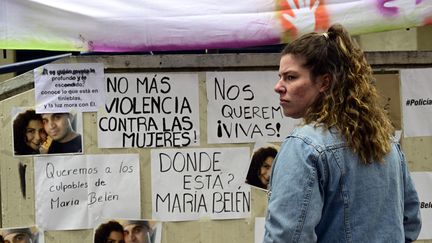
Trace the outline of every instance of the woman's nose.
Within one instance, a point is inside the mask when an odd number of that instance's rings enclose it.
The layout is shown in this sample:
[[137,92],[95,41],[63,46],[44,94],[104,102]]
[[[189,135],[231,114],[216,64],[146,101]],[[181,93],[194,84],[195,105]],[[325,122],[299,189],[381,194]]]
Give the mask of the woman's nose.
[[278,81],[274,87],[274,91],[279,94],[284,92],[285,88],[281,85],[281,80],[278,80]]
[[39,132],[37,132],[34,134],[34,138],[36,141],[40,141],[41,140],[41,136],[40,136]]

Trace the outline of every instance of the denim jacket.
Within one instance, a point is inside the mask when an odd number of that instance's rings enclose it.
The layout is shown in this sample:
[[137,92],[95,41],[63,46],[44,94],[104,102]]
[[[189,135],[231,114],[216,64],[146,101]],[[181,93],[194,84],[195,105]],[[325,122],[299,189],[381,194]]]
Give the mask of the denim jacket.
[[384,162],[365,165],[341,137],[337,132],[310,125],[305,125],[294,130],[292,134],[285,139],[273,164],[269,193],[269,201],[265,227],[264,243],[289,243],[294,242],[307,243],[311,242],[334,243],[342,242],[369,243],[387,243],[410,242],[416,240],[421,228],[419,199],[410,176],[403,153],[397,143],[392,143],[391,152],[384,157]]

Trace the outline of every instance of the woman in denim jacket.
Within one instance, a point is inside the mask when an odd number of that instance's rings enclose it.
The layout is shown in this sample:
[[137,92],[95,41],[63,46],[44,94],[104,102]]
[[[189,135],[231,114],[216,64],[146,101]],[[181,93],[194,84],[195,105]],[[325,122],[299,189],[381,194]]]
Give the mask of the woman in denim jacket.
[[282,52],[279,71],[280,78],[275,87],[285,116],[296,118],[303,118],[303,124],[292,132],[284,141],[272,167],[264,243],[312,242],[335,243],[339,242],[384,243],[410,242],[416,240],[421,228],[419,205],[419,199],[408,170],[404,156],[398,144],[392,140],[393,127],[383,108],[379,104],[377,91],[373,85],[372,71],[362,52],[343,27],[337,24],[330,27],[328,32],[322,34],[314,33],[307,34],[287,45]]

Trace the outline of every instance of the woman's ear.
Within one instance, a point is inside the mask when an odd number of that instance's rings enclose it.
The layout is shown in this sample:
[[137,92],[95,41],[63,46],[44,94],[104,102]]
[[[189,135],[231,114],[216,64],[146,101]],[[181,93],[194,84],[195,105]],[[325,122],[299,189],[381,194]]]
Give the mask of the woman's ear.
[[320,84],[321,82],[320,92],[326,92],[330,87],[332,80],[332,78],[330,74],[326,73],[327,74],[323,74],[320,78],[321,80]]

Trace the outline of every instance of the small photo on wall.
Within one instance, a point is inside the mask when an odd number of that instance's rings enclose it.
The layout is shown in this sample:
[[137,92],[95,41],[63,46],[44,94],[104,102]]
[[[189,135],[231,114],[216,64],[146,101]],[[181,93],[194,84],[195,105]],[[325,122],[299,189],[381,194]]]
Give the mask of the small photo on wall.
[[82,126],[82,113],[68,112],[70,113],[51,113],[37,114],[33,107],[16,107],[12,109],[12,118],[13,151],[15,156],[33,156],[55,154],[83,153]]
[[161,222],[157,221],[150,220],[144,219],[110,219],[98,225],[94,230],[94,243],[104,243],[108,242],[125,243],[161,243],[161,234],[162,226]]
[[278,153],[278,146],[270,143],[266,143],[262,144],[256,143],[251,159],[249,168],[247,174],[246,179],[246,183],[259,189],[268,190],[268,189],[273,161]]
[[43,231],[42,231],[38,228],[35,226],[31,226],[33,227],[22,227],[8,228],[4,228],[0,229],[0,242],[15,243],[15,242],[20,243],[44,243]]

